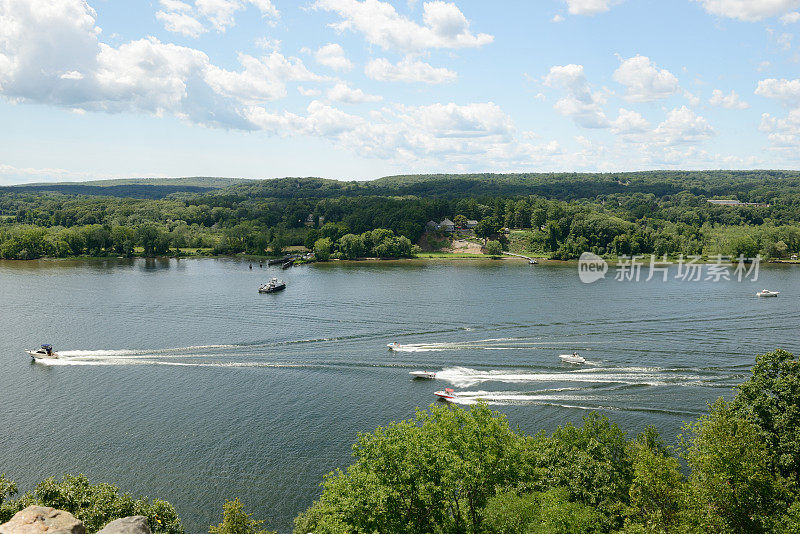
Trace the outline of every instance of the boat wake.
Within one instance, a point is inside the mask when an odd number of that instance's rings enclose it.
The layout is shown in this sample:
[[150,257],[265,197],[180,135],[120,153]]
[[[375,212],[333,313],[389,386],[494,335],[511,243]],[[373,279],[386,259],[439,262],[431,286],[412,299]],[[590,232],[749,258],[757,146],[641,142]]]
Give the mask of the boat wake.
[[488,382],[513,383],[539,383],[543,382],[564,383],[643,385],[653,386],[670,385],[686,385],[700,383],[714,377],[697,375],[687,370],[673,370],[657,368],[629,367],[597,367],[572,371],[557,372],[547,371],[537,372],[533,371],[497,370],[482,371],[464,367],[453,367],[444,369],[436,373],[436,379],[448,381],[456,387],[469,387]]
[[[531,349],[541,349],[558,348],[564,342],[542,341],[532,341],[539,338],[527,338],[512,337],[508,338],[494,338],[470,341],[448,342],[441,342],[398,344],[392,345],[392,350],[399,352],[428,352],[462,350],[508,350]],[[584,345],[590,344],[584,341],[579,344]]]

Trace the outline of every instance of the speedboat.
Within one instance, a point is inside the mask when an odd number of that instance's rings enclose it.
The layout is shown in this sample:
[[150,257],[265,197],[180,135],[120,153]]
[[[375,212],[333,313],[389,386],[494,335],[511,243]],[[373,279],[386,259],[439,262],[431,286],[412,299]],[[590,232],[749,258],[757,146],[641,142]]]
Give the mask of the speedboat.
[[756,294],[759,297],[776,297],[778,296],[780,292],[775,291],[771,291],[767,289],[764,289]]
[[396,342],[390,342],[392,343],[388,343],[387,346],[390,350],[395,350],[400,347],[400,344]]
[[586,362],[586,360],[576,352],[571,353],[573,354],[562,354],[558,357],[563,361],[567,363],[577,364],[581,364]]
[[276,278],[272,278],[267,284],[264,284],[259,287],[259,293],[269,293],[276,292],[282,290],[286,288],[285,282]]
[[34,360],[43,359],[58,359],[59,357],[58,353],[54,352],[51,344],[42,344],[40,349],[32,350],[26,350],[25,352],[31,356]]
[[438,391],[434,392],[434,395],[443,400],[450,401],[456,399],[456,394],[452,388],[447,388],[442,391]]
[[415,378],[426,379],[436,379],[436,373],[432,371],[412,371],[408,374]]

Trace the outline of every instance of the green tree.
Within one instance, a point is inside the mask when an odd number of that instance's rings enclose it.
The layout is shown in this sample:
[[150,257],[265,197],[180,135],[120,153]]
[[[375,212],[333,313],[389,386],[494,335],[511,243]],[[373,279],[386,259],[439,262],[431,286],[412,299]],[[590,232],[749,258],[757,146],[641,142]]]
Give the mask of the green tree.
[[67,511],[71,513],[85,524],[87,532],[95,533],[112,520],[133,515],[142,515],[146,517],[151,531],[155,534],[183,534],[183,528],[175,510],[168,502],[160,500],[137,499],[126,493],[121,493],[118,487],[108,483],[91,484],[84,475],[65,475],[60,482],[51,477],[38,484],[32,494],[24,496],[20,500],[29,504],[37,504]]
[[332,247],[332,243],[330,239],[326,237],[327,238],[318,239],[314,244],[314,254],[317,261],[327,261],[330,259]]
[[210,526],[209,531],[210,534],[271,534],[275,531],[267,531],[260,528],[264,521],[262,520],[254,520],[251,515],[244,511],[244,505],[237,499],[231,500],[226,500],[223,506],[223,515],[222,522],[215,526]]
[[0,474],[0,524],[9,520],[15,511],[14,507],[7,505],[5,502],[8,497],[13,497],[18,491],[17,485],[12,481],[6,478],[5,474]]
[[604,532],[600,515],[592,507],[569,501],[569,491],[564,488],[554,488],[545,492],[537,492],[521,495],[511,492],[498,495],[488,501],[485,512],[485,531],[491,534],[591,534]]
[[457,228],[463,228],[466,226],[468,219],[463,215],[459,214],[454,217],[453,220],[454,223]]
[[345,234],[340,238],[338,246],[340,251],[345,258],[352,260],[361,257],[365,254],[364,242],[361,236],[353,234]]
[[474,230],[476,236],[483,238],[485,240],[494,235],[500,230],[501,225],[495,217],[487,217],[480,220]]
[[685,429],[689,437],[684,443],[684,455],[691,471],[688,480],[688,487],[690,498],[690,511],[687,515],[688,523],[703,532],[752,533],[766,532],[775,513],[780,507],[781,487],[770,472],[769,455],[758,428],[753,424],[738,416],[725,400],[720,397],[710,408],[710,413],[697,421],[686,425]]
[[777,350],[769,353],[758,355],[750,377],[737,388],[738,392],[732,403],[732,409],[738,415],[756,425],[768,448],[771,458],[770,464],[776,473],[791,479],[796,488],[800,488],[800,361],[790,353],[783,350]]
[[491,240],[487,242],[485,247],[486,251],[486,254],[496,257],[502,255],[502,246],[500,242],[495,240]]
[[359,435],[354,450],[355,463],[345,471],[335,471],[326,477],[320,499],[296,520],[295,532],[322,534],[353,532],[399,532],[417,534],[433,532],[456,532],[477,533],[481,531],[483,509],[487,501],[500,488],[512,485],[525,479],[525,464],[522,460],[523,438],[511,430],[505,417],[480,405],[468,410],[450,407],[431,407],[426,411],[418,410],[415,419],[392,423],[371,433]]

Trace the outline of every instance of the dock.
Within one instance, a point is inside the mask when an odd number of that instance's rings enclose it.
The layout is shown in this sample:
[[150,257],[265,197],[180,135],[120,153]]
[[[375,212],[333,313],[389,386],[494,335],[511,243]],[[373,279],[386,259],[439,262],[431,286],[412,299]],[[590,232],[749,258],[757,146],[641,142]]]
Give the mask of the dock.
[[502,254],[521,258],[528,260],[530,264],[536,264],[538,263],[536,259],[519,254],[512,253],[504,251]]

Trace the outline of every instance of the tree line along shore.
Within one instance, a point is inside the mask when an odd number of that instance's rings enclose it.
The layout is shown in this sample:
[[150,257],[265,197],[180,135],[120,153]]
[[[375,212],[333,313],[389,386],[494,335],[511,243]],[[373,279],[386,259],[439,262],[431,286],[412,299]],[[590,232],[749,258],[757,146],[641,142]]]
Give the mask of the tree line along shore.
[[[788,260],[800,252],[800,173],[787,171],[689,172],[657,171],[637,173],[595,174],[439,175],[389,177],[367,182],[343,182],[313,178],[291,178],[256,181],[209,181],[184,179],[174,186],[129,180],[123,185],[57,184],[0,188],[0,259],[95,256],[231,255],[278,256],[291,247],[315,251],[320,258],[405,257],[438,253],[460,255],[459,243],[474,244],[481,253],[496,254],[499,250],[560,260],[576,259],[585,250],[606,257],[640,255],[761,257]],[[450,231],[431,230],[430,221],[475,220],[475,228]]]
[[[757,356],[751,375],[738,386],[730,402],[719,397],[696,421],[688,422],[670,447],[652,426],[631,438],[606,416],[591,412],[578,427],[570,424],[531,436],[511,427],[505,416],[481,404],[465,409],[448,405],[431,406],[407,420],[394,422],[357,436],[351,465],[325,475],[319,498],[295,519],[294,534],[393,534],[418,533],[464,534],[723,533],[800,533],[800,360],[783,349]],[[67,511],[83,522],[90,534],[116,518],[144,515],[153,534],[181,534],[185,531],[173,506],[164,500],[133,497],[108,483],[92,483],[83,475],[46,479],[22,495],[6,475],[0,476],[0,525],[30,505],[50,506]],[[210,534],[268,534],[262,521],[253,518],[238,499],[224,502],[221,524],[209,527]]]

